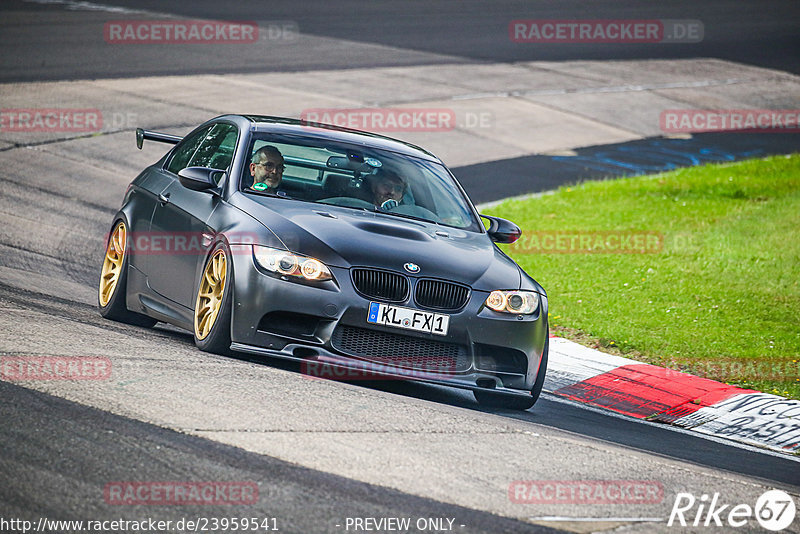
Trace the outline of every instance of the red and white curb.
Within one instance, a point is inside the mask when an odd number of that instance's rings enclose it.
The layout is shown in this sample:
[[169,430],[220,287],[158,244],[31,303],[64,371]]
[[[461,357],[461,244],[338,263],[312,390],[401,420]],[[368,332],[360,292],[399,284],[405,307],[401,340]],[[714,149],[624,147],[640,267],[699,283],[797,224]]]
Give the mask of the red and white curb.
[[800,452],[800,401],[733,386],[688,374],[604,353],[562,338],[551,337],[545,390],[562,397],[603,408],[632,417],[670,424],[706,434],[787,453]]

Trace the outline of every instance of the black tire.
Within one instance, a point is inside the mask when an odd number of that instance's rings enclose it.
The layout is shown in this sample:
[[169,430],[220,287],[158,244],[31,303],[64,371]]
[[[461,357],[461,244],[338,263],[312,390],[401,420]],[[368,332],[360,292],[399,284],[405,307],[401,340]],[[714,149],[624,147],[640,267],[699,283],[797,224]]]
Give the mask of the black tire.
[[[224,243],[220,242],[216,245],[207,259],[203,269],[203,273],[198,283],[194,314],[195,318],[194,339],[196,346],[203,351],[223,355],[230,355],[231,335],[231,319],[232,315],[231,308],[233,281],[233,266],[229,249]],[[205,337],[201,338],[198,335],[197,321],[198,307],[200,300],[199,295],[203,282],[203,278],[210,262],[217,254],[221,250],[226,262],[226,273],[222,299],[219,310],[211,328]]]
[[515,396],[494,392],[490,390],[472,390],[477,401],[480,405],[492,408],[498,408],[516,410],[527,410],[534,406],[540,396],[544,383],[548,361],[549,345],[549,331],[543,351],[542,359],[535,382],[532,388],[530,397]]
[[[116,284],[113,289],[111,296],[104,307],[101,301],[100,293],[98,290],[98,307],[100,313],[104,318],[132,325],[146,327],[151,327],[158,323],[156,319],[128,310],[126,302],[126,293],[129,255],[128,252],[129,248],[126,243],[121,265]],[[110,245],[116,229],[121,223],[126,230],[127,226],[124,221],[120,220],[115,222],[109,235],[105,250],[108,251]],[[101,287],[103,273],[101,268]],[[127,230],[126,231],[126,241],[127,239]]]

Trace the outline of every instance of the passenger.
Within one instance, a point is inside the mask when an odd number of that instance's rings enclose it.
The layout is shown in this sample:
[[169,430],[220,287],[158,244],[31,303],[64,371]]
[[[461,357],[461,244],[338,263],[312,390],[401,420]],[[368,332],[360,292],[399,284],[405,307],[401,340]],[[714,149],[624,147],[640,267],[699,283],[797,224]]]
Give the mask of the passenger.
[[277,148],[271,145],[267,145],[262,147],[254,153],[252,161],[249,168],[251,176],[253,177],[253,183],[250,187],[255,190],[265,192],[277,193],[278,186],[280,185],[283,173],[285,168],[283,156]]
[[372,196],[374,205],[385,210],[391,209],[399,205],[402,201],[407,188],[405,180],[396,173],[392,171],[382,170],[372,177],[370,183]]

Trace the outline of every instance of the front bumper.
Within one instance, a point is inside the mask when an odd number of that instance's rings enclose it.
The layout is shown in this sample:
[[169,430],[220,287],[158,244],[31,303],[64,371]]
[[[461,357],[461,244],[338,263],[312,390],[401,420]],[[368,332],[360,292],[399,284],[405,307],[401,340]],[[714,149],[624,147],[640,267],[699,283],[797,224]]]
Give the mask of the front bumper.
[[[538,313],[522,316],[494,312],[483,305],[489,292],[472,290],[466,306],[457,312],[445,312],[451,317],[447,337],[366,323],[370,300],[357,293],[351,281],[349,269],[330,267],[335,280],[313,285],[277,278],[258,269],[249,253],[234,254],[234,285],[232,321],[232,350],[304,362],[304,373],[343,379],[399,378],[467,389],[489,389],[508,394],[529,395],[535,381],[547,337],[547,299],[542,295]],[[362,336],[366,343],[375,340],[375,346],[387,347],[385,355],[379,349],[363,352],[354,345],[343,343],[343,332]],[[411,297],[397,306],[418,308]],[[333,372],[327,367],[353,371],[349,373]],[[408,276],[413,285],[416,278]]]

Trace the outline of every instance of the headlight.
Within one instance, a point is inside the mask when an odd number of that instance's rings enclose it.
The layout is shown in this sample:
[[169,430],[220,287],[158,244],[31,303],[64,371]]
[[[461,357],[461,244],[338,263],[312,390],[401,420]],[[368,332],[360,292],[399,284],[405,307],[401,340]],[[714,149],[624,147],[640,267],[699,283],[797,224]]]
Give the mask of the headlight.
[[495,311],[516,314],[532,314],[538,309],[539,303],[539,298],[537,293],[528,291],[507,291],[495,290],[490,293],[486,300],[486,306]]
[[286,251],[258,245],[253,245],[253,251],[255,259],[259,266],[268,271],[281,275],[296,277],[310,281],[321,281],[333,279],[329,268],[316,259]]

